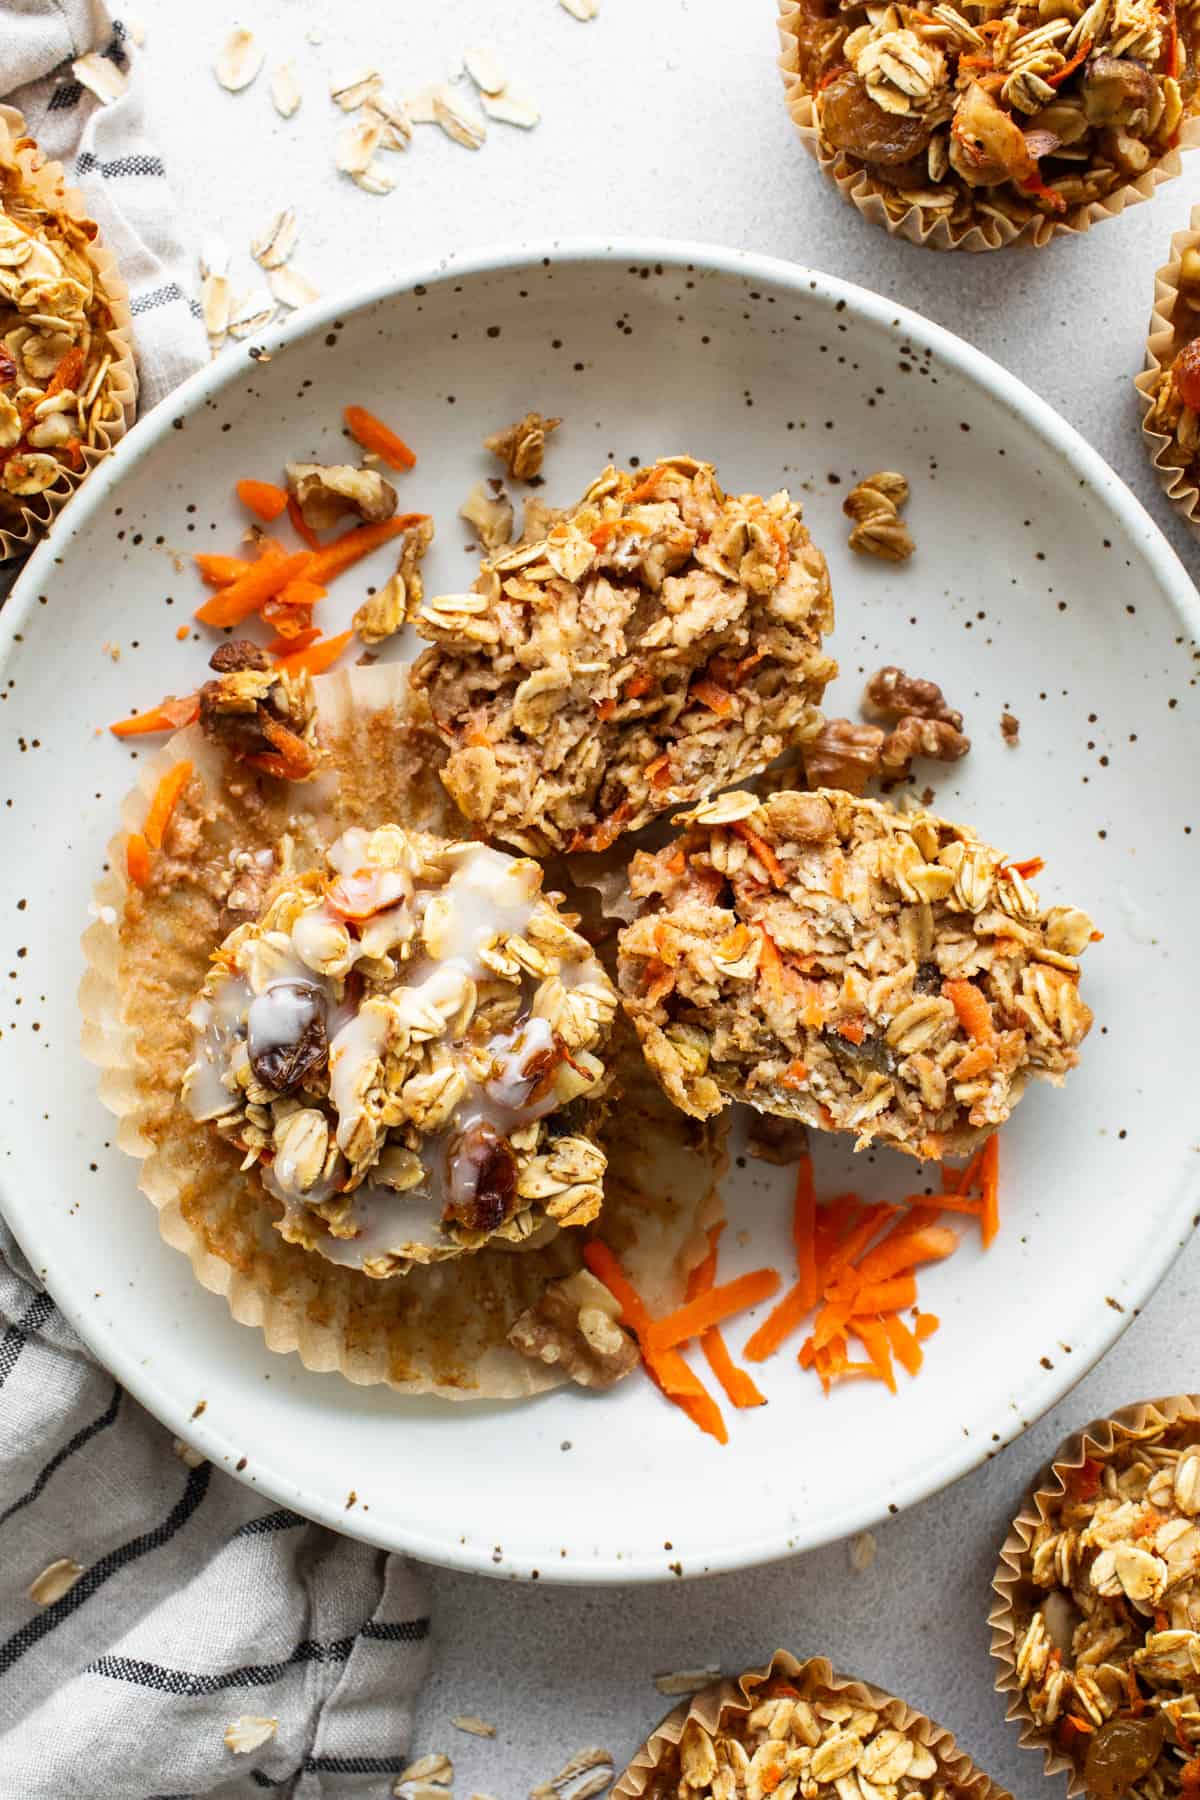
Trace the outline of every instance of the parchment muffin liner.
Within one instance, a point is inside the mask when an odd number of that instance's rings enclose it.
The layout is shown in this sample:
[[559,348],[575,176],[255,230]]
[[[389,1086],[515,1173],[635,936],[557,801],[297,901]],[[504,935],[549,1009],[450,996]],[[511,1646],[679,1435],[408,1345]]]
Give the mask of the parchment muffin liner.
[[896,236],[928,249],[982,252],[1017,246],[1043,248],[1058,236],[1083,236],[1098,222],[1152,197],[1158,186],[1182,173],[1182,151],[1200,145],[1200,116],[1182,120],[1176,145],[1138,178],[1123,185],[1104,200],[1078,204],[1056,218],[1041,214],[1019,223],[992,212],[977,220],[951,221],[944,209],[901,201],[897,193],[852,161],[844,152],[826,153],[821,145],[812,98],[799,73],[796,22],[802,11],[801,0],[779,0],[780,69],[783,75],[788,112],[804,146],[841,194],[863,217]]
[[[190,1115],[179,1099],[179,1082],[192,1054],[186,1015],[221,934],[221,904],[184,870],[169,883],[132,891],[125,871],[128,834],[140,828],[161,775],[183,758],[191,759],[195,777],[177,808],[163,855],[186,846],[188,869],[240,848],[267,847],[286,829],[309,858],[351,824],[395,821],[451,837],[463,836],[463,823],[436,777],[444,753],[409,691],[404,667],[382,664],[317,679],[319,733],[334,772],[300,788],[251,778],[192,725],[144,762],[94,897],[95,921],[83,936],[86,967],[80,991],[84,1054],[101,1069],[100,1097],[119,1120],[117,1144],[140,1162],[139,1185],[157,1208],[162,1238],[186,1255],[201,1286],[224,1297],[236,1321],[261,1330],[271,1351],[296,1353],[310,1370],[338,1371],[352,1381],[456,1399],[514,1399],[561,1384],[562,1374],[511,1349],[505,1335],[517,1316],[536,1301],[546,1283],[580,1267],[583,1233],[562,1231],[541,1246],[514,1252],[490,1249],[379,1281],[288,1243],[273,1229],[274,1208],[256,1180],[239,1173],[240,1152]],[[695,1131],[644,1079],[630,1079],[603,1137],[609,1164],[600,1232],[621,1257],[654,1311],[682,1301],[687,1272],[705,1252],[705,1228],[718,1213],[717,1184],[726,1164],[721,1133]],[[621,1050],[639,1078],[642,1064],[630,1030]]]
[[1042,1753],[1046,1775],[1068,1774],[1068,1800],[1089,1792],[1074,1761],[1054,1740],[1053,1731],[1037,1723],[1018,1679],[1016,1667],[1018,1643],[1024,1622],[1019,1616],[1020,1605],[1042,1591],[1027,1585],[1022,1566],[1037,1526],[1059,1506],[1067,1493],[1069,1475],[1090,1458],[1103,1462],[1117,1449],[1166,1425],[1200,1423],[1200,1395],[1181,1394],[1127,1406],[1106,1417],[1094,1420],[1068,1437],[1034,1479],[1004,1542],[991,1586],[996,1597],[988,1615],[992,1655],[999,1666],[995,1689],[1010,1696],[1006,1717],[1020,1722],[1019,1745]]
[[1133,381],[1143,409],[1142,434],[1147,451],[1165,494],[1189,525],[1200,530],[1200,489],[1186,468],[1174,467],[1167,459],[1175,440],[1173,436],[1151,429],[1147,422],[1153,400],[1155,382],[1164,367],[1171,365],[1178,347],[1176,343],[1175,312],[1180,296],[1180,267],[1184,253],[1200,243],[1200,205],[1191,210],[1189,226],[1171,238],[1169,262],[1156,271],[1154,301],[1145,353],[1145,369]]
[[694,1719],[713,1737],[724,1719],[733,1714],[750,1712],[758,1702],[761,1689],[773,1679],[783,1679],[807,1698],[831,1695],[848,1704],[878,1711],[885,1726],[913,1736],[936,1757],[953,1800],[1011,1800],[1011,1796],[973,1763],[948,1731],[902,1700],[863,1680],[836,1673],[828,1659],[818,1656],[801,1661],[785,1650],[777,1650],[766,1665],[715,1683],[680,1704],[663,1719],[632,1759],[611,1791],[611,1800],[637,1800],[646,1792],[656,1771],[674,1754],[689,1720]]
[[[76,471],[64,466],[63,477],[50,490],[30,498],[22,508],[18,524],[0,528],[0,563],[26,555],[42,537],[90,472],[114,448],[135,421],[138,387],[130,295],[114,255],[97,235],[86,252],[93,268],[98,292],[103,295],[110,321],[106,329],[114,360],[105,379],[116,409],[113,418],[97,428],[97,444],[81,446],[82,468]],[[0,161],[15,162],[30,193],[38,203],[82,223],[91,224],[86,198],[79,190],[68,186],[62,164],[42,158],[34,143],[20,144],[28,135],[23,114],[12,105],[0,104]]]

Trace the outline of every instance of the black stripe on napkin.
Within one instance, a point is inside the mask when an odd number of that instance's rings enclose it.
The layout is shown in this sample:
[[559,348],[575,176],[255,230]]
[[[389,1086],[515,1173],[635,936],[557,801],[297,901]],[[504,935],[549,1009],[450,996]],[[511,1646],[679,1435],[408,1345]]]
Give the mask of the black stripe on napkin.
[[414,1643],[423,1641],[429,1636],[430,1620],[427,1616],[418,1619],[396,1622],[383,1622],[369,1619],[363,1626],[360,1635],[366,1639]]
[[0,1516],[1,1527],[15,1514],[38,1498],[55,1472],[73,1455],[92,1439],[116,1420],[122,1397],[122,1390],[118,1384],[114,1384],[113,1395],[104,1412],[78,1431],[47,1463],[27,1492],[9,1505]]
[[187,305],[195,317],[202,317],[202,310],[199,303],[189,297],[177,283],[173,282],[132,298],[130,305],[131,314],[138,315],[168,305],[181,302]]
[[250,1665],[214,1674],[201,1674],[124,1656],[103,1655],[86,1667],[83,1673],[97,1675],[173,1695],[192,1697],[217,1693],[233,1687],[264,1687],[276,1681],[290,1668],[303,1664],[336,1664],[346,1662],[354,1649],[355,1637],[323,1642],[309,1639],[302,1640],[287,1658],[273,1663]]
[[98,171],[104,179],[127,176],[146,176],[165,177],[165,167],[161,158],[155,155],[138,153],[103,162],[91,151],[84,150],[77,157],[75,166],[78,176]]
[[279,1509],[270,1513],[248,1520],[236,1529],[232,1535],[234,1539],[271,1533],[306,1525],[308,1521],[288,1509]]
[[25,1653],[81,1606],[116,1573],[173,1538],[199,1508],[208,1490],[212,1471],[210,1464],[206,1462],[190,1472],[183,1493],[162,1523],[150,1531],[129,1540],[92,1565],[59,1600],[30,1619],[0,1647],[0,1676],[6,1673]]
[[30,1334],[38,1331],[54,1312],[54,1302],[47,1292],[38,1292],[21,1318],[7,1329],[0,1339],[0,1387],[4,1384],[15,1367]]

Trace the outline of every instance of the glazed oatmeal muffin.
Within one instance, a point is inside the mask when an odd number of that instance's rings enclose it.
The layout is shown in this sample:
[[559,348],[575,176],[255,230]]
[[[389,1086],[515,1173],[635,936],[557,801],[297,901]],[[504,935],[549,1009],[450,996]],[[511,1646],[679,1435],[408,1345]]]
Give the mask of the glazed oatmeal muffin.
[[630,866],[630,889],[645,911],[620,934],[619,987],[651,1066],[675,1103],[696,1116],[712,1115],[733,1098],[821,1129],[854,1134],[857,1148],[877,1141],[925,1158],[967,1150],[1006,1119],[1031,1075],[1059,1082],[1075,1062],[1092,1017],[1078,993],[1079,956],[1094,935],[1091,920],[1077,908],[1041,906],[1022,870],[966,830],[924,811],[905,812],[837,790],[776,793],[765,799],[734,791],[685,815],[686,834],[657,854],[638,853]]
[[289,1241],[380,1278],[495,1243],[520,1246],[542,1230],[587,1224],[600,1210],[606,1159],[591,1135],[608,1075],[605,1053],[617,1004],[616,992],[588,946],[541,888],[542,872],[532,861],[390,825],[343,832],[312,870],[297,868],[287,836],[277,848],[265,893],[252,886],[253,916],[234,926],[213,954],[211,971],[191,1012],[195,1054],[182,1084],[188,1110],[236,1145],[283,1211],[276,1228]]
[[820,726],[819,701],[837,665],[822,652],[821,638],[833,625],[826,564],[801,523],[799,506],[783,491],[770,498],[725,495],[711,466],[679,455],[632,474],[609,467],[541,539],[499,552],[486,562],[472,592],[428,600],[417,615],[417,630],[432,643],[414,666],[413,679],[450,751],[443,774],[447,789],[471,822],[528,854],[603,849],[662,812],[760,771],[783,750],[812,736]]
[[110,254],[97,242],[97,226],[83,214],[81,200],[65,188],[61,167],[43,160],[18,113],[0,107],[0,561],[29,549],[91,466],[121,437],[133,417],[136,393],[127,292]]
[[1193,8],[1166,0],[1064,0],[1049,7],[1007,0],[963,0],[963,4],[865,6],[842,0],[782,0],[783,63],[792,113],[826,172],[868,216],[938,247],[994,248],[1018,238],[1042,243],[1059,228],[1077,230],[1149,192],[1154,180],[1178,172],[1177,146],[1195,105],[1197,28]]
[[1072,1770],[1071,1790],[1107,1800],[1172,1800],[1200,1793],[1200,1409],[1192,1396],[1136,1408],[1089,1428],[1054,1461],[1051,1482],[1036,1493],[1010,1535],[995,1586],[1002,1601],[993,1614],[996,1653],[1006,1668],[1000,1684],[1016,1695],[1016,1711],[1028,1721],[1022,1741],[1043,1748],[1050,1768]]
[[948,1733],[901,1700],[869,1684],[836,1674],[823,1657],[801,1662],[779,1650],[768,1666],[707,1688],[664,1720],[623,1774],[613,1791],[613,1800],[756,1800],[771,1794],[787,1800],[862,1800],[876,1795],[905,1800],[1005,1800],[1002,1790],[976,1767]]

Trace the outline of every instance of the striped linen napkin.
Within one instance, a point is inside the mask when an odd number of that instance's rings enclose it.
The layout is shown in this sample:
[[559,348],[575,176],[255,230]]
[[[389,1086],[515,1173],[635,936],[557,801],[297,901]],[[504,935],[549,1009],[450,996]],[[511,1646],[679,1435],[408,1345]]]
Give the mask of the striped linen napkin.
[[[403,1559],[340,1537],[266,1501],[178,1444],[91,1359],[0,1223],[0,1795],[5,1800],[244,1800],[270,1793],[291,1800],[344,1800],[387,1795],[406,1762],[414,1701],[427,1668],[429,1623],[424,1578]],[[179,224],[161,160],[143,139],[132,36],[94,0],[4,0],[0,7],[0,97],[22,108],[32,135],[80,187],[131,288],[144,413],[208,357]],[[93,49],[131,78],[121,97],[104,106],[72,75],[71,62]]]

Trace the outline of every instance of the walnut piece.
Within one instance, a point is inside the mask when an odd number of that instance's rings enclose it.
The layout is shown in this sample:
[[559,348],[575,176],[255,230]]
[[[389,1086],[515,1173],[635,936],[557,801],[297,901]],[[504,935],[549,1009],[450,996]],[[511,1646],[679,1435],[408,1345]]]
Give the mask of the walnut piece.
[[620,1308],[608,1289],[584,1269],[571,1276],[548,1285],[535,1305],[519,1316],[508,1333],[508,1342],[530,1359],[559,1367],[581,1387],[609,1388],[636,1368],[639,1358],[635,1341],[617,1322]]
[[817,735],[803,746],[803,760],[806,778],[810,786],[841,789],[856,796],[862,796],[869,781],[879,774],[885,733],[879,726],[859,725],[845,717],[826,721]]
[[912,760],[919,756],[946,762],[958,760],[970,750],[970,740],[947,721],[909,716],[901,719],[884,740],[880,756],[882,772],[888,776],[906,773]]
[[347,465],[323,465],[315,463],[289,463],[286,467],[287,489],[299,506],[305,524],[315,531],[330,528],[345,512],[353,512],[366,523],[377,523],[392,517],[397,509],[396,489],[375,470]]
[[939,685],[931,681],[911,676],[896,665],[886,665],[878,670],[867,683],[862,702],[864,713],[896,723],[908,716],[943,721],[961,732],[963,725],[962,713],[949,707]]
[[546,437],[561,425],[561,418],[546,418],[536,411],[530,411],[520,420],[484,439],[484,447],[504,463],[512,478],[529,481],[540,473],[544,457]]

